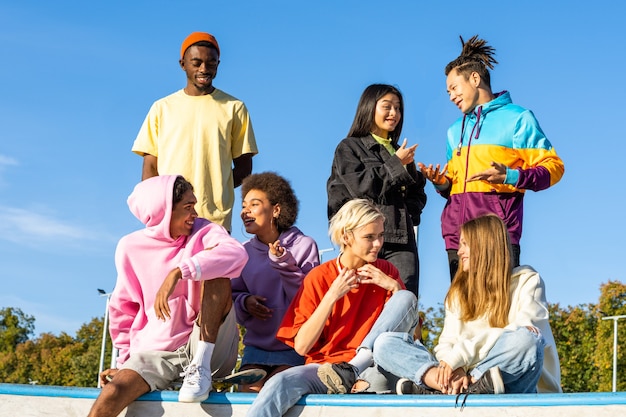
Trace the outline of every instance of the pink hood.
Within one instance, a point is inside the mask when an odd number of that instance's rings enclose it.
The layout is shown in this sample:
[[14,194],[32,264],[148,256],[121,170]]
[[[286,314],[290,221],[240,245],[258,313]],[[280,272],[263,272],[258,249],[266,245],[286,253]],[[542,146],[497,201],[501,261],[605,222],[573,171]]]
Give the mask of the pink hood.
[[[221,226],[202,218],[196,218],[190,236],[181,236],[175,240],[170,236],[170,222],[172,211],[173,187],[177,175],[166,175],[149,178],[137,185],[127,200],[131,212],[147,227],[124,236],[119,242],[116,251],[115,260],[118,277],[109,305],[110,313],[110,331],[114,345],[120,350],[118,365],[126,361],[133,352],[152,350],[173,351],[187,342],[201,306],[202,281],[218,278],[235,278],[239,276],[248,259],[245,248]],[[174,268],[180,268],[182,276],[168,300],[172,317],[165,321],[158,320],[154,311],[155,296],[166,277]]]
[[177,175],[163,175],[150,178],[137,184],[127,200],[130,210],[148,229],[147,233],[155,238],[160,238],[171,239],[169,226],[172,212],[173,192],[174,185]]

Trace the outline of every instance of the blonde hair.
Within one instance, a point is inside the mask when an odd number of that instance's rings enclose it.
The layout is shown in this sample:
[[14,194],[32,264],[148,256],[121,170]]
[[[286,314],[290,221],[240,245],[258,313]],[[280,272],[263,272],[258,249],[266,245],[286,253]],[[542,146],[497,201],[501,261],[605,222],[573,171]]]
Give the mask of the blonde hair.
[[329,236],[332,242],[338,246],[342,253],[345,248],[345,238],[346,234],[371,223],[379,219],[385,219],[383,214],[373,203],[366,199],[354,199],[345,203],[331,219],[329,226]]
[[468,271],[464,271],[460,264],[445,299],[445,304],[449,308],[453,305],[458,306],[460,318],[465,322],[475,320],[486,315],[488,319],[490,326],[503,328],[508,324],[508,316],[511,304],[510,295],[510,287],[512,271],[511,249],[508,231],[502,220],[497,215],[485,215],[469,221],[461,226],[461,231],[469,247],[470,255]]

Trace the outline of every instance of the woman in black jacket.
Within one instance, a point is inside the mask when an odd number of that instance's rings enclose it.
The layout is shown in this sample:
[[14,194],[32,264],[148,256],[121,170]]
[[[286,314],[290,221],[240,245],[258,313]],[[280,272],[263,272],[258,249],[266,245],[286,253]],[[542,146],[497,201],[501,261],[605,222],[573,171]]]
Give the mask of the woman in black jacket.
[[417,144],[409,147],[405,138],[402,144],[398,144],[402,129],[403,99],[399,90],[391,85],[374,84],[367,87],[361,96],[353,123],[347,138],[342,140],[336,148],[330,176],[327,182],[328,206],[328,217],[331,218],[345,202],[354,198],[366,198],[375,203],[385,215],[384,245],[378,256],[389,261],[397,267],[407,288],[417,296],[419,285],[419,261],[414,227],[419,225],[421,212],[426,203],[426,195],[424,191],[425,179],[415,166],[414,157]]

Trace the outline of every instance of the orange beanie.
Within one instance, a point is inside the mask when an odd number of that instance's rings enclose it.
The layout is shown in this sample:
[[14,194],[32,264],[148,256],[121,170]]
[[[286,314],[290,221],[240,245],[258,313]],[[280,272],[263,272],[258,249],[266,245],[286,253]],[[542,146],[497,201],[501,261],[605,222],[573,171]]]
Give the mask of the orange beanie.
[[216,49],[219,57],[220,53],[220,49],[217,41],[215,37],[209,33],[203,32],[192,32],[183,42],[181,48],[181,59],[183,59],[185,51],[194,44],[198,42],[205,41],[211,43]]

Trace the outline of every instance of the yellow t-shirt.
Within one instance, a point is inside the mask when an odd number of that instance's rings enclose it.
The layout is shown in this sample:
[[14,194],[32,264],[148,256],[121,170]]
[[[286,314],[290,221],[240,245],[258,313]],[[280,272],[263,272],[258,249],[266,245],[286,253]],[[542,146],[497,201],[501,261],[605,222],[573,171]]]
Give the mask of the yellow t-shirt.
[[395,150],[391,144],[391,139],[381,137],[371,132],[370,133],[374,139],[386,149],[391,155],[395,155]]
[[189,96],[182,89],[155,102],[149,111],[131,150],[141,156],[148,154],[157,157],[159,174],[180,174],[192,183],[198,203],[196,208],[200,216],[222,225],[227,229],[231,230],[232,211],[234,203],[234,187],[232,171],[232,160],[246,154],[257,154],[258,152],[250,118],[244,103],[216,88],[212,94],[200,96]]

